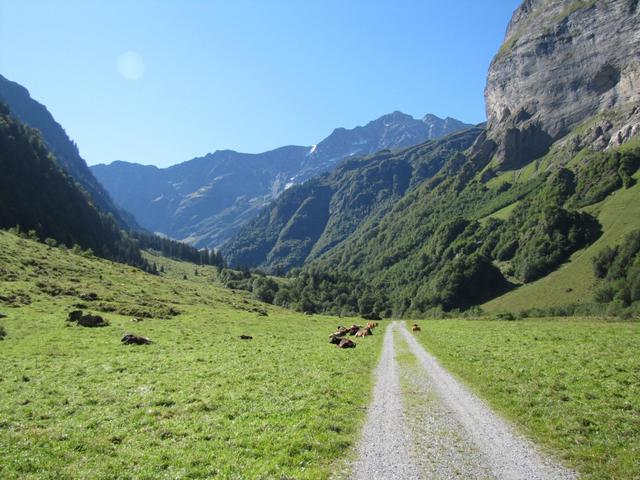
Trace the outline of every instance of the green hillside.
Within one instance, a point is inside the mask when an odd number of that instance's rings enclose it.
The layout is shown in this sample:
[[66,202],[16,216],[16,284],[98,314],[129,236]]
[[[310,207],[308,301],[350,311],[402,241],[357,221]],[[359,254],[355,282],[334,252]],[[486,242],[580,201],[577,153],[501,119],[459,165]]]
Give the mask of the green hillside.
[[6,106],[0,102],[0,228],[13,228],[19,226],[25,231],[31,231],[41,239],[48,239],[71,247],[77,245],[84,249],[90,249],[98,255],[142,267],[146,267],[136,243],[119,227],[113,216],[96,208],[90,196],[57,164],[55,158],[43,142],[40,132],[25,125],[15,118]]
[[[220,287],[215,267],[201,267],[146,254],[165,273],[155,276],[121,264],[76,254],[0,231],[0,313],[0,325],[7,334],[0,344],[0,442],[0,477],[4,479],[51,478],[176,478],[189,473],[189,478],[325,478],[342,466],[356,437],[370,393],[373,370],[381,343],[381,334],[359,340],[355,350],[340,350],[327,342],[328,334],[336,328],[336,318],[302,315],[256,302],[248,294]],[[84,328],[66,321],[69,312],[78,309],[100,315],[110,324],[101,328]],[[152,345],[121,346],[120,337],[127,332],[151,338]],[[253,340],[240,340],[240,334],[253,335]]]
[[[528,309],[533,306],[541,308],[593,302],[594,288],[596,281],[593,272],[593,257],[605,247],[612,247],[620,243],[626,234],[640,227],[640,184],[636,183],[632,188],[619,190],[612,193],[603,201],[585,208],[585,210],[595,215],[602,226],[603,234],[599,239],[587,248],[577,251],[555,271],[540,280],[521,286],[510,292],[484,304],[482,308],[490,312],[501,311],[516,311]],[[640,181],[640,176],[637,172],[633,178]]]
[[471,128],[443,138],[395,152],[385,150],[369,156],[350,158],[339,165],[334,171],[288,189],[256,218],[243,227],[236,236],[223,247],[223,253],[229,264],[256,267],[274,272],[286,271],[322,256],[345,240],[367,221],[375,221],[388,211],[415,186],[435,176],[451,158],[469,147],[483,130],[479,128]]

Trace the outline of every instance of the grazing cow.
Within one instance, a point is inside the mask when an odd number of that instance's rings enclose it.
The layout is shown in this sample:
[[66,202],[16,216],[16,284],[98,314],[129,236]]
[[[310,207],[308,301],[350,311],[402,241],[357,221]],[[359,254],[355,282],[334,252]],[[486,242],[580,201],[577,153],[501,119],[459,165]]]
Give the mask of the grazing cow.
[[355,348],[356,346],[355,342],[352,341],[352,340],[345,338],[343,338],[337,345],[338,348]]
[[421,329],[417,324],[413,324],[412,329],[413,332],[420,331],[421,331]]
[[240,339],[245,340],[249,340],[253,339],[253,337],[249,335],[243,335],[245,334],[241,335],[240,334]]
[[139,345],[144,345],[153,343],[149,338],[136,335],[132,334],[126,334],[122,337],[121,342],[125,345],[133,345],[131,344]]

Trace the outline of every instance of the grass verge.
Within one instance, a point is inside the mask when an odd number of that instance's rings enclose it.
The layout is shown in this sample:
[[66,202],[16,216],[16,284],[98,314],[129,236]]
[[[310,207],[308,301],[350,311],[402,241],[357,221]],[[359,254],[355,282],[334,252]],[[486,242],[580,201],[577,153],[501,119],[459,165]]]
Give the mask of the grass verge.
[[640,383],[640,324],[577,319],[565,320],[547,319],[511,322],[470,320],[437,320],[421,322],[422,332],[416,333],[417,339],[451,371],[490,403],[492,407],[512,421],[541,446],[550,448],[581,473],[584,479],[640,479]]

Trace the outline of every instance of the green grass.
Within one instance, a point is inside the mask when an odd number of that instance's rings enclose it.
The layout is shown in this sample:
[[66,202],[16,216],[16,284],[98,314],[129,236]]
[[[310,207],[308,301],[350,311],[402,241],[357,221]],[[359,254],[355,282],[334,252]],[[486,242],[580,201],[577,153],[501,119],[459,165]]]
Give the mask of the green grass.
[[495,219],[506,220],[521,201],[516,201],[486,216],[479,220],[483,225],[490,219]]
[[[614,246],[621,242],[626,234],[635,229],[640,228],[640,181],[630,188],[618,190],[601,202],[583,209],[596,216],[603,227],[603,235],[590,246],[574,253],[567,262],[550,274],[534,282],[522,286],[502,296],[485,303],[482,307],[485,311],[493,312],[506,310],[515,312],[533,307],[553,307],[571,304],[588,303],[593,302],[593,295],[596,284],[592,266],[592,258],[606,246]],[[635,180],[640,180],[640,171],[634,175]]]
[[[217,285],[215,269],[191,265],[151,256],[167,272],[161,276],[148,275],[129,267],[52,248],[2,232],[0,243],[0,311],[8,316],[0,321],[8,334],[0,343],[0,479],[125,478],[148,479],[173,478],[325,478],[343,466],[359,433],[372,384],[372,368],[376,365],[382,335],[360,339],[355,350],[339,350],[327,341],[337,319],[319,316],[305,316],[253,301],[246,293],[227,290]],[[109,327],[91,329],[72,326],[65,321],[67,313],[80,303],[109,320]],[[125,331],[148,336],[155,342],[148,346],[122,346],[119,338]],[[94,302],[80,299],[86,293],[98,295]],[[238,339],[239,334],[253,334],[251,342]]]
[[584,479],[640,479],[640,355],[640,323],[617,323],[583,319],[562,320],[546,319],[521,321],[439,320],[421,322],[422,332],[416,333],[416,338],[452,372],[488,401],[491,406],[511,420],[524,432],[544,447],[558,453],[564,461],[578,470]]

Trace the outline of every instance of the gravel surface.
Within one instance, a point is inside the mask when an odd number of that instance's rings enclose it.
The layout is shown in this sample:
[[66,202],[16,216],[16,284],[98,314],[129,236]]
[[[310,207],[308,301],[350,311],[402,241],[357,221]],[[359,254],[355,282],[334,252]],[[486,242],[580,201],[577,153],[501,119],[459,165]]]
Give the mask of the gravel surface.
[[[411,351],[424,368],[425,382],[433,388],[443,408],[451,412],[449,421],[454,431],[461,425],[466,438],[464,442],[475,446],[486,469],[490,472],[489,478],[504,480],[568,480],[578,478],[575,473],[542,456],[531,442],[518,434],[509,424],[499,417],[481,400],[451,376],[437,361],[432,355],[428,354],[403,324],[401,331]],[[461,478],[487,478],[480,469],[477,475],[465,476]],[[438,452],[442,461],[447,461],[449,455]],[[442,423],[442,417],[434,424]],[[430,443],[431,439],[425,438],[425,442]],[[439,409],[435,409],[436,415]]]
[[[533,443],[521,436],[505,421],[499,417],[481,400],[451,376],[415,339],[403,324],[393,323],[386,329],[381,359],[376,371],[377,379],[372,402],[357,450],[358,459],[354,465],[352,478],[356,480],[416,479],[445,480],[461,479],[468,480],[572,480],[578,478],[576,474],[540,454]],[[397,352],[394,343],[394,331],[400,340]],[[396,356],[402,361],[399,366]]]
[[404,422],[402,396],[397,363],[395,359],[393,331],[397,326],[396,322],[386,329],[381,359],[376,371],[377,377],[373,401],[369,408],[367,418],[358,447],[358,458],[353,470],[353,478],[357,480],[410,479],[420,478],[420,474],[410,456],[412,441],[411,436]]
[[452,409],[442,402],[434,387],[434,381],[426,372],[418,360],[409,350],[408,344],[402,337],[398,328],[396,335],[396,353],[400,370],[401,385],[405,410],[405,420],[412,435],[412,453],[422,478],[433,480],[448,480],[491,479],[495,478],[488,466],[484,456],[468,436],[463,426],[457,419]]

